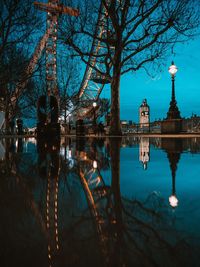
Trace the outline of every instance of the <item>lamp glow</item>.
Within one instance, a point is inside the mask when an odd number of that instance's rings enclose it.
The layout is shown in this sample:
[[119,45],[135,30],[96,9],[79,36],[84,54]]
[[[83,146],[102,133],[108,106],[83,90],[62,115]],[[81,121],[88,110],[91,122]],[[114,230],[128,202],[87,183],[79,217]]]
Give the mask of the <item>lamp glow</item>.
[[72,157],[72,151],[70,150],[69,149],[68,154],[69,159],[73,158]]
[[170,206],[174,208],[178,206],[178,200],[176,196],[175,195],[171,195],[169,198],[169,200]]
[[93,168],[96,169],[97,169],[97,161],[95,159],[93,162]]
[[168,70],[171,75],[173,76],[177,73],[178,69],[176,65],[175,65],[173,61],[172,60],[172,65],[170,66]]
[[93,102],[93,106],[94,108],[98,105],[97,104],[96,102]]

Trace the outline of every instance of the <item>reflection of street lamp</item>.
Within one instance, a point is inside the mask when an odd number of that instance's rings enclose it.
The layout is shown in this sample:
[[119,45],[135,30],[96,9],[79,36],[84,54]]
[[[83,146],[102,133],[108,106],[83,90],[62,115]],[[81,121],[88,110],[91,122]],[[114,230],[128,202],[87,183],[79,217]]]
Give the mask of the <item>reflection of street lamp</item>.
[[97,105],[97,103],[95,102],[93,102],[93,110],[94,114],[93,117],[93,121],[94,133],[96,133],[96,114],[95,109]]
[[171,207],[174,208],[178,206],[178,200],[176,196],[177,195],[171,195],[169,198],[169,202]]
[[176,174],[178,166],[178,163],[180,159],[181,154],[183,151],[183,143],[182,139],[174,138],[162,138],[161,144],[161,148],[167,153],[167,157],[169,162],[171,174],[172,184],[172,191],[170,196],[169,197],[169,203],[172,208],[174,208],[178,206],[178,202],[179,202],[176,196],[176,184],[175,186],[176,178]]
[[175,181],[175,171],[172,170],[172,194],[169,198],[169,203],[172,208],[176,208],[178,205],[178,200],[176,196]]
[[176,100],[175,95],[175,74],[177,73],[178,69],[176,65],[175,65],[173,61],[172,60],[172,65],[170,66],[168,70],[171,75],[172,85],[172,89],[170,105],[167,115],[167,119],[179,119],[181,118],[179,109],[178,109]]

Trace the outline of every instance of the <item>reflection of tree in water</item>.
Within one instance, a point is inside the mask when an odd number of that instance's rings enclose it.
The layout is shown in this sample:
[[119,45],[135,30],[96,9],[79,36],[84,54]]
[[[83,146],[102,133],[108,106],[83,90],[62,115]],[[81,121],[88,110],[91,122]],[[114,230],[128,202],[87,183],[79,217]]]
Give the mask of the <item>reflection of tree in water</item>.
[[[26,266],[24,265],[34,266],[38,260],[41,260],[41,264],[43,264],[42,255],[43,247],[41,235],[41,227],[37,227],[36,221],[42,219],[38,216],[38,211],[33,201],[34,199],[32,193],[27,188],[26,182],[20,170],[24,164],[25,157],[21,166],[19,153],[22,153],[22,145],[20,140],[18,143],[20,147],[15,147],[15,140],[6,139],[6,152],[4,166],[4,170],[1,169],[2,173],[0,181],[0,206],[2,217],[1,215],[0,230],[0,238],[3,245],[0,247],[0,266]],[[33,257],[34,252],[38,256],[37,260]],[[35,217],[31,216],[35,213]],[[38,243],[38,247],[34,245]],[[12,146],[12,152],[10,149]]]
[[[132,200],[121,196],[120,189],[120,145],[121,141],[117,139],[111,139],[109,143],[109,148],[111,160],[112,178],[112,182],[110,186],[102,183],[101,170],[106,167],[101,163],[107,160],[100,161],[102,154],[106,155],[94,140],[90,140],[84,145],[79,146],[76,156],[77,164],[72,171],[75,179],[81,178],[81,185],[86,196],[87,204],[84,204],[85,208],[77,211],[78,207],[74,207],[77,212],[70,217],[62,232],[61,239],[63,246],[60,252],[60,257],[71,266],[125,266],[188,266],[191,264],[195,265],[198,261],[194,256],[198,255],[188,241],[187,236],[183,238],[182,233],[177,232],[174,225],[174,219],[168,206],[165,202],[158,194],[154,193],[149,196],[146,201]],[[68,206],[69,210],[74,212],[72,200],[78,201],[78,198],[72,197]],[[99,184],[91,183],[91,172],[93,179],[100,177],[101,181]],[[94,168],[93,161],[97,161],[98,168]],[[70,187],[72,193],[74,191],[74,187],[72,183]],[[83,193],[80,189],[81,199],[83,200]],[[76,179],[76,187],[80,185]],[[90,213],[88,213],[87,205],[89,207]],[[171,168],[174,162],[170,162]],[[98,240],[99,246],[95,245]]]
[[[58,221],[59,249],[56,254],[52,266],[94,266],[131,266],[195,266],[195,260],[194,255],[198,255],[185,235],[176,231],[174,221],[174,214],[159,194],[154,192],[143,202],[137,199],[130,199],[121,195],[120,188],[120,151],[121,139],[114,138],[109,140],[103,140],[96,142],[94,138],[81,143],[75,148],[73,141],[67,140],[65,145],[71,150],[70,157],[74,159],[74,166],[69,164],[71,158],[61,157],[60,162],[58,205]],[[17,173],[11,172],[6,179],[1,179],[0,194],[0,203],[4,215],[1,221],[1,229],[7,229],[1,232],[1,239],[5,243],[5,247],[10,248],[10,252],[1,249],[1,253],[17,263],[23,258],[22,264],[48,266],[47,257],[47,245],[49,237],[52,243],[55,237],[53,233],[48,237],[45,218],[46,210],[47,174],[47,153],[43,156],[41,151],[38,158],[32,154],[12,153],[12,164],[7,167],[15,166]],[[108,169],[111,162],[112,178],[111,184],[106,183],[101,174],[102,170]],[[59,154],[54,153],[50,158],[56,164]],[[8,183],[8,178],[13,181],[12,188]],[[109,154],[105,148],[109,146]],[[9,257],[12,252],[14,257]],[[20,255],[22,250],[24,256]]]
[[[97,230],[98,238],[100,244],[101,254],[104,258],[103,265],[110,266],[185,266],[189,265],[188,258],[191,262],[194,250],[187,244],[186,239],[182,240],[182,236],[177,233],[172,220],[170,211],[162,198],[154,192],[144,203],[138,200],[132,200],[122,197],[120,191],[120,139],[111,139],[110,143],[111,166],[112,172],[112,183],[110,188],[99,195],[101,199],[97,198],[95,202],[95,196],[88,183],[84,186],[88,201],[88,204]],[[182,255],[182,251],[187,249],[187,254]],[[83,184],[87,182],[87,174],[84,179]],[[80,172],[80,176],[84,176],[83,173]]]
[[[199,257],[197,251],[191,244],[189,237],[185,236],[181,233],[177,232],[173,223],[173,218],[165,202],[158,194],[154,193],[149,196],[146,201],[142,202],[138,200],[132,200],[122,197],[120,193],[120,182],[119,171],[120,147],[119,149],[120,140],[114,139],[110,141],[111,147],[112,182],[113,200],[115,209],[116,223],[113,227],[115,230],[115,242],[113,255],[110,266],[123,266],[123,264],[130,266],[197,266]],[[172,175],[175,175],[175,173],[181,150],[173,149],[166,146],[170,162],[170,166],[172,170]],[[199,249],[199,244],[197,246]]]
[[[106,169],[106,164],[104,146],[104,141],[95,142],[94,139],[90,139],[85,142],[76,142],[76,161],[77,163],[74,169],[74,173],[79,181],[82,189],[80,193],[82,202],[85,202],[83,209],[76,213],[76,218],[71,217],[74,223],[69,223],[63,235],[65,242],[65,256],[67,253],[69,266],[102,266],[102,257],[101,250],[102,246],[101,237],[101,218],[102,214],[98,214],[96,207],[100,204],[101,198],[99,198],[99,194],[104,195],[106,187],[100,173],[101,168]],[[97,246],[97,240],[100,240],[100,246]]]
[[173,146],[175,148],[176,146],[179,150],[180,142],[181,144],[182,153],[184,151],[188,151],[192,153],[199,153],[200,151],[200,138],[195,137],[185,138],[162,138],[158,137],[160,138],[152,138],[150,139],[150,143],[155,147],[162,148],[160,149],[165,149],[166,145],[169,148]]

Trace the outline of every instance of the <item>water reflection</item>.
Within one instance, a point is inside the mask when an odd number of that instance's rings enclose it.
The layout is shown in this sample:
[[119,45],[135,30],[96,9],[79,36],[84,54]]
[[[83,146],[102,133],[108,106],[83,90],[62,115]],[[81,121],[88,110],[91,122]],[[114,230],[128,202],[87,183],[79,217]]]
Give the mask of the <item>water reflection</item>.
[[46,224],[47,240],[48,244],[47,246],[48,252],[49,266],[55,266],[56,264],[59,247],[58,221],[58,191],[59,187],[58,183],[59,181],[60,163],[59,154],[60,148],[60,144],[57,140],[54,142],[46,142],[43,140],[38,140],[37,148],[38,150],[38,164],[39,174],[41,178],[46,178],[47,182],[46,197]]
[[1,141],[0,142],[0,159],[2,162],[5,158],[5,149]]
[[163,139],[162,140],[161,147],[166,151],[168,160],[169,160],[170,167],[172,179],[172,193],[170,197],[169,195],[169,202],[172,208],[176,208],[178,205],[178,200],[176,194],[176,173],[181,154],[183,151],[183,140],[181,139],[170,138],[165,138]]
[[[112,138],[108,139],[84,138],[77,139],[65,138],[58,142],[47,143],[43,141],[36,144],[35,140],[13,139],[1,140],[0,203],[2,218],[0,225],[0,237],[3,245],[0,249],[0,256],[1,266],[14,266],[18,265],[41,266],[142,266],[198,266],[200,259],[197,252],[200,247],[200,230],[193,231],[187,228],[188,208],[182,200],[175,213],[172,213],[167,202],[169,196],[169,202],[173,209],[178,206],[181,195],[181,190],[175,188],[178,165],[181,165],[181,153],[190,157],[191,153],[200,153],[200,141],[196,139],[165,139],[129,138]],[[158,193],[157,184],[164,174],[165,154],[168,161],[171,176],[166,182],[171,189],[171,195],[166,196]],[[146,176],[155,189],[147,193],[145,181],[135,189],[134,186]],[[157,154],[159,164],[154,166],[154,176],[157,169],[160,173],[153,182],[153,175],[148,177]],[[135,155],[134,164],[130,164],[126,172],[122,172],[123,162],[132,159]],[[129,187],[124,193],[123,188],[126,178],[130,172],[133,173],[129,182]],[[199,206],[189,216],[193,216],[193,220],[200,219]],[[145,197],[134,196],[134,192],[139,189]],[[141,161],[146,171],[140,173],[140,165]],[[181,211],[182,221],[177,216]],[[152,152],[150,164],[146,169]]]
[[150,159],[150,145],[149,138],[147,137],[142,137],[140,138],[139,147],[139,159],[142,163],[143,165],[143,169],[146,170],[148,165],[148,163]]

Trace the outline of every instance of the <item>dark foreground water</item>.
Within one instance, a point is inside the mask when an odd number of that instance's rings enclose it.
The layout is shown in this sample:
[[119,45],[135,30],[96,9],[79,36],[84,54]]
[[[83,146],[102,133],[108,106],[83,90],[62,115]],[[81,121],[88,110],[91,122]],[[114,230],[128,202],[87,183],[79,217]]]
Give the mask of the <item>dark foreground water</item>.
[[21,266],[37,267],[92,266],[135,267],[150,266],[168,267],[179,266],[200,266],[200,164],[200,139],[193,138],[187,139],[145,138],[103,139],[73,139],[65,138],[59,143],[48,144],[44,142],[37,143],[34,139],[7,139],[0,142],[0,267]]

